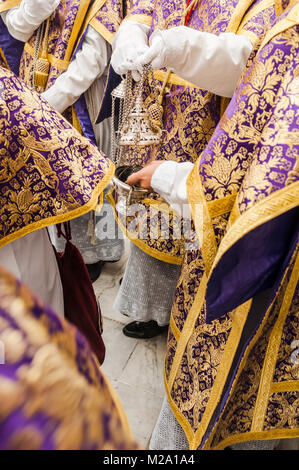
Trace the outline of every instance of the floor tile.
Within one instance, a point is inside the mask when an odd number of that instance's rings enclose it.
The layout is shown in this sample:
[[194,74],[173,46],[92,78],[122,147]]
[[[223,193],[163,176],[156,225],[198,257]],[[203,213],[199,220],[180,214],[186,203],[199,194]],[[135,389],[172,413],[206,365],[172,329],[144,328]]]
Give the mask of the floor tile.
[[118,380],[121,376],[125,367],[137,345],[137,340],[133,340],[124,336],[122,332],[122,324],[114,321],[108,318],[104,318],[103,323],[103,338],[106,348],[106,353],[105,360],[102,367],[107,376]]
[[143,448],[147,448],[151,435],[159,414],[164,395],[163,373],[164,359],[166,347],[166,333],[155,338],[144,340],[139,340],[126,337],[122,331],[123,325],[129,323],[130,319],[114,310],[113,304],[119,288],[119,281],[123,275],[128,255],[129,243],[126,242],[124,255],[118,263],[106,263],[98,280],[93,284],[96,295],[100,303],[103,320],[103,338],[106,348],[106,356],[102,368],[123,405],[126,414],[133,434]]
[[113,304],[120,286],[120,280],[122,277],[127,259],[127,253],[125,253],[121,260],[115,263],[105,263],[102,269],[101,275],[93,285],[96,296],[98,298],[100,305],[103,318],[108,318],[119,322],[123,324],[127,324],[130,321],[128,317],[123,315],[118,312],[113,308]]
[[151,339],[143,340],[139,340],[124,368],[120,377],[119,380],[128,384],[137,386],[145,390],[162,397],[164,396],[163,368],[166,345],[166,334]]
[[133,434],[143,448],[148,448],[149,441],[160,411],[163,399],[159,396],[157,396],[138,387],[126,384],[119,381],[114,386],[114,388],[119,397],[122,404],[126,412],[130,427]]

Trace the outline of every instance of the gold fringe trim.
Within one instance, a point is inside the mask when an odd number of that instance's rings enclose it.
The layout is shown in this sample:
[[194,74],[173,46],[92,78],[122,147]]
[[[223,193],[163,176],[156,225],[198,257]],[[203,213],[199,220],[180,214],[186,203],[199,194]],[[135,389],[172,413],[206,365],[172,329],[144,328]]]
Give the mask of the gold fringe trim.
[[159,260],[170,264],[181,265],[182,263],[182,258],[172,255],[161,252],[153,248],[149,247],[146,243],[139,239],[133,236],[123,225],[120,221],[117,214],[115,207],[115,203],[114,199],[112,195],[114,189],[111,189],[105,196],[113,208],[115,219],[125,236],[133,243],[144,252],[149,255]]
[[[86,15],[90,2],[89,0],[85,0],[81,2],[72,31],[71,35],[65,54],[64,59],[60,59],[56,57],[52,54],[48,54],[47,57],[51,65],[61,71],[65,71],[68,67],[71,61],[72,55],[76,47],[79,43],[86,29],[93,18],[101,7],[108,0],[99,0],[94,3],[89,12],[83,24],[82,25],[82,21]],[[34,57],[34,49],[28,42],[24,45],[24,49],[30,56]]]
[[[47,57],[51,65],[61,71],[65,71],[68,67],[70,63],[70,61],[69,60],[59,59],[54,56],[55,55],[50,54],[49,53]],[[24,47],[24,49],[32,58],[34,55],[34,50],[32,46],[27,42]]]
[[80,216],[90,211],[95,209],[98,205],[100,193],[105,189],[112,179],[114,175],[115,169],[114,164],[110,162],[105,175],[94,190],[92,195],[89,201],[85,205],[78,208],[70,211],[61,215],[49,217],[45,219],[31,224],[3,238],[0,242],[0,249],[8,243],[12,242],[30,233],[39,229],[67,221]]

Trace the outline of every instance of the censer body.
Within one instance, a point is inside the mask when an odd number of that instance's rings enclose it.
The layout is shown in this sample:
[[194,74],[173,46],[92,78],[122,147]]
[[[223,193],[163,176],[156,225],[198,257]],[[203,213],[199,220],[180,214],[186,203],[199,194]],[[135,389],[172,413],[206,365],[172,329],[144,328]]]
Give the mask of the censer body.
[[[142,79],[138,84],[134,96],[131,87],[132,81],[129,75],[126,85],[124,80],[112,93],[113,98],[118,97],[122,94],[123,105],[121,109],[118,136],[118,146],[115,153],[114,151],[116,167],[115,175],[113,181],[115,192],[115,200],[117,213],[123,214],[127,213],[128,206],[137,203],[149,195],[149,190],[136,186],[131,186],[126,183],[127,178],[132,173],[142,169],[136,165],[138,153],[138,149],[145,146],[161,144],[162,136],[162,113],[160,117],[161,126],[157,125],[157,119],[153,121],[147,109],[144,107],[142,99],[142,92],[144,80],[149,70],[145,67]],[[133,148],[133,165],[129,166],[122,163],[123,157],[128,147]]]

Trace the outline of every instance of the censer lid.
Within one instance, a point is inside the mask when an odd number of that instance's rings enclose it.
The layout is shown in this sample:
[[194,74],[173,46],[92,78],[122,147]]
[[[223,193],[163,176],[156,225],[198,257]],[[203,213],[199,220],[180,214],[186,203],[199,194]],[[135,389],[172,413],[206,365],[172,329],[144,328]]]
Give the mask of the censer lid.
[[117,87],[113,89],[112,93],[111,91],[111,96],[116,98],[125,99],[126,95],[126,79],[123,79]]
[[126,123],[121,130],[119,139],[118,144],[121,146],[133,145],[140,146],[156,145],[161,142],[162,132],[161,127],[153,126],[149,118],[148,111],[144,108],[141,96],[137,96],[135,104],[129,115]]

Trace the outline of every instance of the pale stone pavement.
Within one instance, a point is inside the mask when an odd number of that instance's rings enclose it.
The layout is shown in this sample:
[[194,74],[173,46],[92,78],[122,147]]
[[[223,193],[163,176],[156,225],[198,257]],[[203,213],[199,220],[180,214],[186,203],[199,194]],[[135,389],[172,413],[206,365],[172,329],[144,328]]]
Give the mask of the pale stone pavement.
[[103,318],[103,338],[106,348],[106,357],[102,368],[121,401],[127,416],[133,434],[143,448],[147,448],[153,429],[159,414],[164,395],[163,368],[167,334],[161,335],[153,339],[141,340],[126,337],[122,332],[123,326],[131,321],[128,317],[120,314],[113,309],[113,303],[119,287],[119,281],[122,277],[127,257],[127,247],[121,261],[114,263],[106,263],[98,280],[93,284],[96,295],[99,299]]

